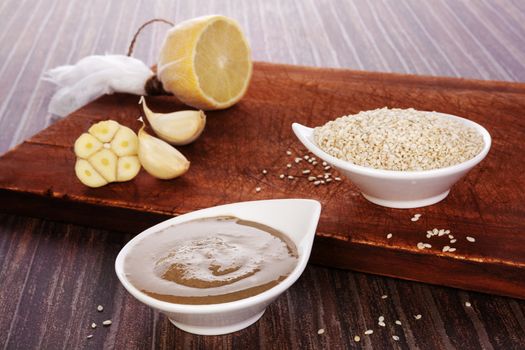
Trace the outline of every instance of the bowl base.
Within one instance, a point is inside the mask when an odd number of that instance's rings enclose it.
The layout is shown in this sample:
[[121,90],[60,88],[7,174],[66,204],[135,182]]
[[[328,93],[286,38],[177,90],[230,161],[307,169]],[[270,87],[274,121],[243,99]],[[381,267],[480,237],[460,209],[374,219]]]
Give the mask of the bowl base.
[[244,329],[251,325],[257,321],[261,318],[265,311],[264,309],[263,311],[250,318],[237,323],[217,327],[211,326],[199,326],[189,325],[177,322],[171,319],[169,319],[171,323],[180,329],[189,333],[201,335],[221,335],[230,333]]
[[435,196],[422,199],[414,200],[387,200],[378,198],[362,193],[363,196],[369,201],[375,204],[390,208],[405,209],[422,207],[431,205],[441,201],[446,198],[450,191],[448,190],[444,192]]

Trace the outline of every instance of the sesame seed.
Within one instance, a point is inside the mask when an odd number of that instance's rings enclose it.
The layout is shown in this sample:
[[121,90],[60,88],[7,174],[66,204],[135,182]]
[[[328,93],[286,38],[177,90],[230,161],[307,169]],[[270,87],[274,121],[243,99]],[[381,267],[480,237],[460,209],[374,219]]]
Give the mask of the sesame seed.
[[316,179],[316,177],[314,176],[309,176],[308,179],[308,181],[315,181]]
[[448,236],[449,239],[454,239],[454,236],[450,234]]
[[303,170],[302,173],[305,174],[309,174],[311,171],[307,169],[305,170]]
[[466,303],[465,301],[465,306],[467,307],[471,307],[471,303],[467,301]]
[[427,230],[427,235],[433,235],[433,231],[429,230],[428,232]]
[[326,180],[327,184],[328,183],[332,181],[332,180],[333,179],[329,178],[327,179]]
[[360,338],[357,334],[355,337],[354,335],[354,340],[355,342],[359,342],[360,340]]
[[256,187],[255,190],[256,192],[260,192],[261,191],[261,187]]
[[445,230],[444,229],[440,229],[438,232],[438,236],[440,237],[444,235],[445,235]]
[[468,236],[467,235],[466,240],[470,242],[474,242],[477,240],[473,237]]
[[302,161],[302,158],[298,157],[297,157],[294,159],[295,163],[298,163]]
[[314,161],[311,157],[309,160],[308,158],[308,163],[312,164]]
[[431,238],[432,236],[432,234],[428,234],[427,232],[426,237],[427,238]]
[[366,335],[368,335],[373,334],[373,330],[369,329],[370,330],[367,330],[363,333]]
[[391,239],[393,235],[392,233],[388,233],[386,237],[387,239]]
[[414,217],[410,219],[412,220],[410,221],[415,222],[419,220],[419,218],[418,217]]
[[266,175],[268,173],[266,169],[263,169],[262,172],[262,174]]
[[320,180],[321,184],[325,184],[325,181],[324,180]]
[[96,323],[93,322],[91,325],[91,328],[94,329],[97,327]]
[[400,338],[396,335],[393,335],[392,337],[395,341],[399,341]]
[[420,314],[418,314],[413,317],[417,320],[418,320],[422,318],[422,315]]
[[378,319],[379,322],[383,322],[384,320],[384,316],[380,316]]
[[285,175],[283,174],[281,174],[278,176],[282,179],[286,178],[285,177]]
[[453,252],[456,251],[456,248],[451,248],[450,247],[449,252]]
[[450,242],[451,244],[457,242],[457,239],[451,239]]
[[316,158],[315,157],[311,157],[310,158],[312,161],[316,161]]
[[382,327],[385,327],[387,325],[383,322],[378,322],[378,325]]
[[327,166],[328,165],[327,162],[323,161],[322,164],[323,166]]
[[307,155],[306,154],[303,158],[306,160],[308,160],[310,157]]
[[433,235],[437,235],[439,232],[440,231],[436,228],[435,227],[432,231]]
[[331,169],[331,166],[326,166],[325,165],[324,170],[328,170]]
[[449,230],[445,230],[445,231],[446,234],[450,234],[451,231]]
[[98,305],[97,307],[97,311],[102,312],[103,310],[103,306],[102,305]]
[[289,150],[287,150],[286,153],[287,155],[291,155],[293,153]]
[[424,243],[424,247],[427,248],[431,248],[432,247],[431,244],[427,243]]
[[389,297],[387,295],[383,295],[382,294],[381,299],[386,299]]
[[399,325],[403,325],[402,324],[400,320],[396,320],[395,323],[395,324]]
[[317,334],[321,335],[325,333],[325,329],[324,328],[320,328],[317,332]]
[[289,163],[285,166],[288,168],[291,168],[292,166],[293,165]]
[[91,334],[89,335],[87,335],[87,339],[89,339],[93,337],[93,335]]
[[317,161],[313,161],[311,164],[314,166],[318,164],[318,162]]
[[342,181],[340,177],[335,177],[334,179],[337,181]]
[[287,177],[287,178],[291,180],[294,179],[294,176],[290,175]]
[[314,182],[314,185],[317,186],[321,184],[321,181],[318,180]]
[[419,242],[418,244],[417,242],[417,248],[419,249],[423,249],[425,248],[425,244],[423,242]]
[[110,326],[112,323],[112,321],[110,320],[106,320],[101,323],[105,326]]
[[446,252],[450,250],[450,246],[446,245],[448,246],[444,246],[442,249],[442,252]]

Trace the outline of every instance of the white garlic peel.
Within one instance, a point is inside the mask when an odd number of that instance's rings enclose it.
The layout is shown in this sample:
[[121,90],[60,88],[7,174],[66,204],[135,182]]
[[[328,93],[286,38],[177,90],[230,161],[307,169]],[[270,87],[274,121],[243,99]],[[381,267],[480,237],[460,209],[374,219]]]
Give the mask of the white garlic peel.
[[89,128],[88,133],[84,133],[75,141],[74,150],[77,160],[75,166],[75,172],[79,180],[85,185],[89,187],[98,187],[103,186],[111,182],[118,182],[131,180],[137,175],[140,170],[140,163],[137,155],[138,151],[138,140],[137,136],[131,129],[120,124],[112,120],[107,120],[96,123]]
[[142,167],[151,175],[160,179],[172,179],[184,174],[189,169],[190,163],[182,153],[166,142],[150,135],[144,130],[144,124],[138,133],[139,146],[138,155]]
[[186,145],[196,140],[202,133],[205,127],[206,121],[206,116],[203,111],[187,110],[168,113],[157,113],[153,112],[149,109],[143,96],[142,96],[139,103],[143,105],[144,113],[151,127],[159,138],[173,145]]

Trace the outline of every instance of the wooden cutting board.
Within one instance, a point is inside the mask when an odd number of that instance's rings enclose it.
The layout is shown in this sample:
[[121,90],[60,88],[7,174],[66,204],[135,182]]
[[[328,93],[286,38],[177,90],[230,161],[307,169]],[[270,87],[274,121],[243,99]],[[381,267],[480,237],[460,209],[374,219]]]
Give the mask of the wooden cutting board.
[[[114,230],[136,233],[166,218],[198,209],[232,202],[274,198],[314,198],[322,203],[323,209],[311,261],[330,266],[516,297],[525,298],[525,122],[525,84],[387,74],[257,63],[248,94],[239,104],[225,111],[208,112],[206,131],[194,144],[179,148],[192,162],[190,171],[182,177],[171,181],[156,180],[142,170],[135,180],[95,189],[86,188],[78,182],[73,171],[75,159],[72,149],[74,140],[94,122],[111,118],[138,131],[141,109],[136,96],[116,95],[103,97],[53,125],[4,155],[0,159],[0,209],[7,212],[41,217]],[[307,153],[291,131],[292,121],[315,127],[339,116],[384,106],[438,111],[466,117],[485,126],[493,137],[493,146],[487,158],[456,185],[444,201],[429,207],[407,210],[383,208],[366,201],[348,180],[315,187],[300,171],[309,168],[315,175],[325,173],[320,164],[315,166],[294,162],[294,158]],[[154,111],[172,111],[185,108],[172,97],[149,97],[148,104]],[[426,239],[426,231],[434,228],[450,230],[457,242],[451,245],[448,236]],[[422,250],[416,249],[417,242],[429,242],[433,248]],[[456,247],[455,253],[441,253],[444,245]],[[294,175],[293,180],[279,178],[279,174]],[[423,214],[417,222],[410,221],[415,213]],[[475,237],[476,243],[467,242],[466,236]]]

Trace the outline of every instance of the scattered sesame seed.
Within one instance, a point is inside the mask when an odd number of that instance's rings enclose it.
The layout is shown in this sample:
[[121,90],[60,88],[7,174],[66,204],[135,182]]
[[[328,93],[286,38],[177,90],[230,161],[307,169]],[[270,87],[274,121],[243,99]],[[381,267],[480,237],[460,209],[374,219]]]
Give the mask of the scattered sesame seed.
[[476,242],[476,239],[473,237],[467,236],[466,239],[467,241],[472,242]]
[[112,323],[112,321],[110,320],[106,320],[101,323],[105,326],[110,326]]
[[451,231],[449,230],[445,230],[445,234],[450,234]]
[[448,246],[444,246],[442,249],[442,252],[446,252],[450,250],[450,246],[446,245]]
[[293,165],[289,163],[285,166],[288,168],[291,168],[292,166]]
[[301,172],[304,174],[309,174],[311,171],[307,169],[306,169]]
[[316,179],[316,177],[314,176],[309,176],[308,179],[308,181],[315,181]]
[[266,169],[263,169],[262,172],[262,174],[266,175],[268,173]]
[[418,314],[414,316],[416,320],[418,320],[422,318],[422,315],[420,314]]
[[378,325],[382,327],[385,327],[387,325],[383,322],[378,322]]
[[399,325],[403,325],[402,324],[400,320],[396,320],[395,323],[395,324]]
[[104,308],[103,307],[102,305],[98,305],[97,307],[97,311],[102,312]]
[[261,187],[256,187],[255,190],[256,192],[260,192],[261,191]]
[[445,235],[445,230],[444,229],[440,229],[438,232],[438,236],[440,237],[444,235]]
[[458,239],[451,239],[450,242],[452,244],[458,241],[456,240]]
[[437,228],[434,228],[432,231],[433,234],[436,235],[440,232],[439,231]]
[[384,320],[384,316],[380,316],[378,319],[379,322],[383,322]]
[[289,150],[287,150],[286,153],[287,155],[291,155],[293,153]]
[[419,218],[414,217],[410,219],[412,220],[410,221],[415,222],[419,220]]
[[425,247],[424,243],[423,242],[419,242],[418,244],[417,242],[417,248],[420,249],[424,249]]
[[450,234],[448,236],[449,239],[454,239],[454,236]]
[[93,335],[91,334],[89,335],[87,335],[87,339],[89,339],[93,337]]
[[313,161],[311,164],[314,166],[318,164],[318,162],[317,161]]
[[367,330],[363,333],[366,335],[368,335],[373,334],[373,330],[369,329],[370,330]]
[[294,176],[290,175],[287,177],[287,178],[291,180],[294,179]]
[[361,336],[356,335],[355,337],[354,335],[354,340],[355,342],[359,342],[361,338],[359,337]]
[[427,243],[422,244],[424,245],[424,248],[431,248],[432,247],[431,244]]
[[396,335],[393,335],[392,337],[395,341],[399,341],[400,338]]
[[450,247],[449,252],[453,252],[456,251],[456,248],[451,248]]
[[308,160],[310,157],[307,155],[306,154],[303,158],[306,160]]
[[281,174],[278,176],[282,179],[286,178],[285,177],[285,175],[283,174]]
[[316,161],[316,158],[315,157],[311,157],[310,158],[312,161]]
[[93,322],[91,325],[91,328],[94,329],[97,327],[96,323]]
[[432,234],[428,234],[427,232],[426,237],[427,238],[431,238],[432,236]]
[[297,157],[294,159],[295,163],[298,163],[302,161],[302,158],[298,157]]
[[418,221],[421,216],[421,214],[413,214],[415,215],[411,218],[411,222],[412,220],[413,222]]
[[318,180],[314,182],[314,185],[317,186],[321,184],[321,181]]
[[327,179],[326,180],[327,184],[328,183],[332,181],[332,180],[333,179],[329,178]]
[[322,328],[318,330],[317,333],[317,334],[321,335],[325,333],[325,329],[323,328]]
[[331,176],[331,173],[329,172],[325,172],[324,174],[325,178],[327,176]]
[[343,180],[339,177],[335,177],[334,180],[338,181],[342,181]]
[[433,235],[433,231],[432,230],[428,230],[430,231],[427,231],[427,235]]
[[392,233],[388,233],[386,237],[387,239],[391,239],[393,235]]
[[324,180],[320,180],[321,184],[325,184],[325,181]]
[[308,163],[312,164],[314,161],[311,157],[309,160],[308,158]]
[[331,169],[331,166],[324,166],[324,170],[328,170]]
[[471,307],[471,303],[467,301],[466,303],[465,301],[465,306],[467,307]]
[[327,162],[323,161],[322,164],[323,166],[327,166],[328,165]]
[[317,178],[323,178],[323,175],[317,175]]
[[383,299],[387,299],[388,297],[388,295],[382,295],[381,298]]

